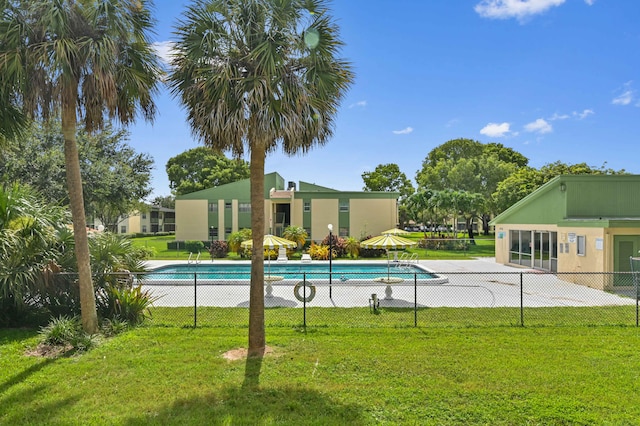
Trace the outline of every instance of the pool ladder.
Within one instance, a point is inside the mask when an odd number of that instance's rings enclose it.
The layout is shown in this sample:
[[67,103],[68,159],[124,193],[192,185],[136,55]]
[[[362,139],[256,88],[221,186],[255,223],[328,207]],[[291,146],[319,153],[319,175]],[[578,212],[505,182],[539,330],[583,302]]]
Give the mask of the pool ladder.
[[409,254],[411,253],[404,252],[400,257],[397,264],[396,265],[397,268],[407,268],[409,265],[418,263],[418,254],[416,253]]
[[199,251],[195,259],[192,259],[192,257],[194,253],[192,252],[191,252],[188,259],[188,264],[193,264],[191,263],[199,264],[200,262],[200,257],[201,253]]

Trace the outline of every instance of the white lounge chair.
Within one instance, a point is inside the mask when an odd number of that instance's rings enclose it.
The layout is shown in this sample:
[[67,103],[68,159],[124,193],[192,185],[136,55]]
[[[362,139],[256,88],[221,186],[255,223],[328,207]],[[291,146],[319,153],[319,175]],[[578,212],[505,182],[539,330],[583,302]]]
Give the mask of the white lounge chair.
[[309,253],[303,253],[301,258],[301,262],[306,263],[310,263],[312,259]]
[[286,248],[282,247],[280,249],[279,247],[277,262],[281,263],[285,263],[289,260],[288,259],[286,251]]

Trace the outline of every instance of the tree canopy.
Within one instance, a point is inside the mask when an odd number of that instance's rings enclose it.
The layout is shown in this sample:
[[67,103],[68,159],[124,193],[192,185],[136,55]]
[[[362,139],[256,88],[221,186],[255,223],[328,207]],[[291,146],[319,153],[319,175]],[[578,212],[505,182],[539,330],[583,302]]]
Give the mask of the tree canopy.
[[[136,208],[151,193],[150,180],[153,161],[149,155],[138,153],[126,142],[129,133],[124,129],[116,130],[109,125],[102,130],[91,134],[80,128],[77,135],[78,151],[84,191],[85,210],[88,216],[94,216],[107,226],[114,227],[118,217],[126,215]],[[68,192],[65,186],[65,161],[63,153],[64,142],[61,131],[60,120],[53,120],[47,123],[37,121],[5,151],[0,153],[0,175],[6,183],[18,182],[29,185],[40,192],[47,195],[51,201],[67,206],[69,202]]]
[[398,165],[393,163],[378,165],[373,172],[363,172],[362,177],[365,185],[363,191],[387,191],[400,192],[400,202],[406,199],[415,191],[411,182],[402,171],[401,173]]
[[181,195],[249,178],[249,165],[246,161],[239,159],[230,159],[208,147],[198,147],[186,151],[168,160],[166,167],[170,187],[174,195]]

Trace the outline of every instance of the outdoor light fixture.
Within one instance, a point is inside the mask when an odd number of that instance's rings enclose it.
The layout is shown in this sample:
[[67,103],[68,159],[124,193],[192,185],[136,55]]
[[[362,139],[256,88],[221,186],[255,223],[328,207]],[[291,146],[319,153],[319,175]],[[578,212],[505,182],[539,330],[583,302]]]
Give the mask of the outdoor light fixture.
[[329,292],[330,300],[332,297],[332,236],[333,226],[332,224],[328,224],[329,236]]
[[562,192],[566,191],[566,185],[563,183],[561,183],[559,187],[560,191]]

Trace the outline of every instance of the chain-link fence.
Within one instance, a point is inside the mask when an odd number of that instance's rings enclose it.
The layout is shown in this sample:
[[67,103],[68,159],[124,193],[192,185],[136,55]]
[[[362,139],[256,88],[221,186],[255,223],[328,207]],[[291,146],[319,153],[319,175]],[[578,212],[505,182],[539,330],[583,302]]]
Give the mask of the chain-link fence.
[[[321,274],[307,273],[288,274],[279,272],[277,276],[265,273],[264,301],[266,326],[342,327],[448,327],[495,326],[638,325],[638,289],[632,285],[631,273],[544,273],[533,270],[514,273],[434,272],[429,274],[396,272],[388,275],[360,273]],[[156,298],[152,310],[152,324],[168,326],[209,327],[247,327],[250,290],[247,274],[227,274],[222,280],[203,273],[153,273],[134,276],[134,281]]]

